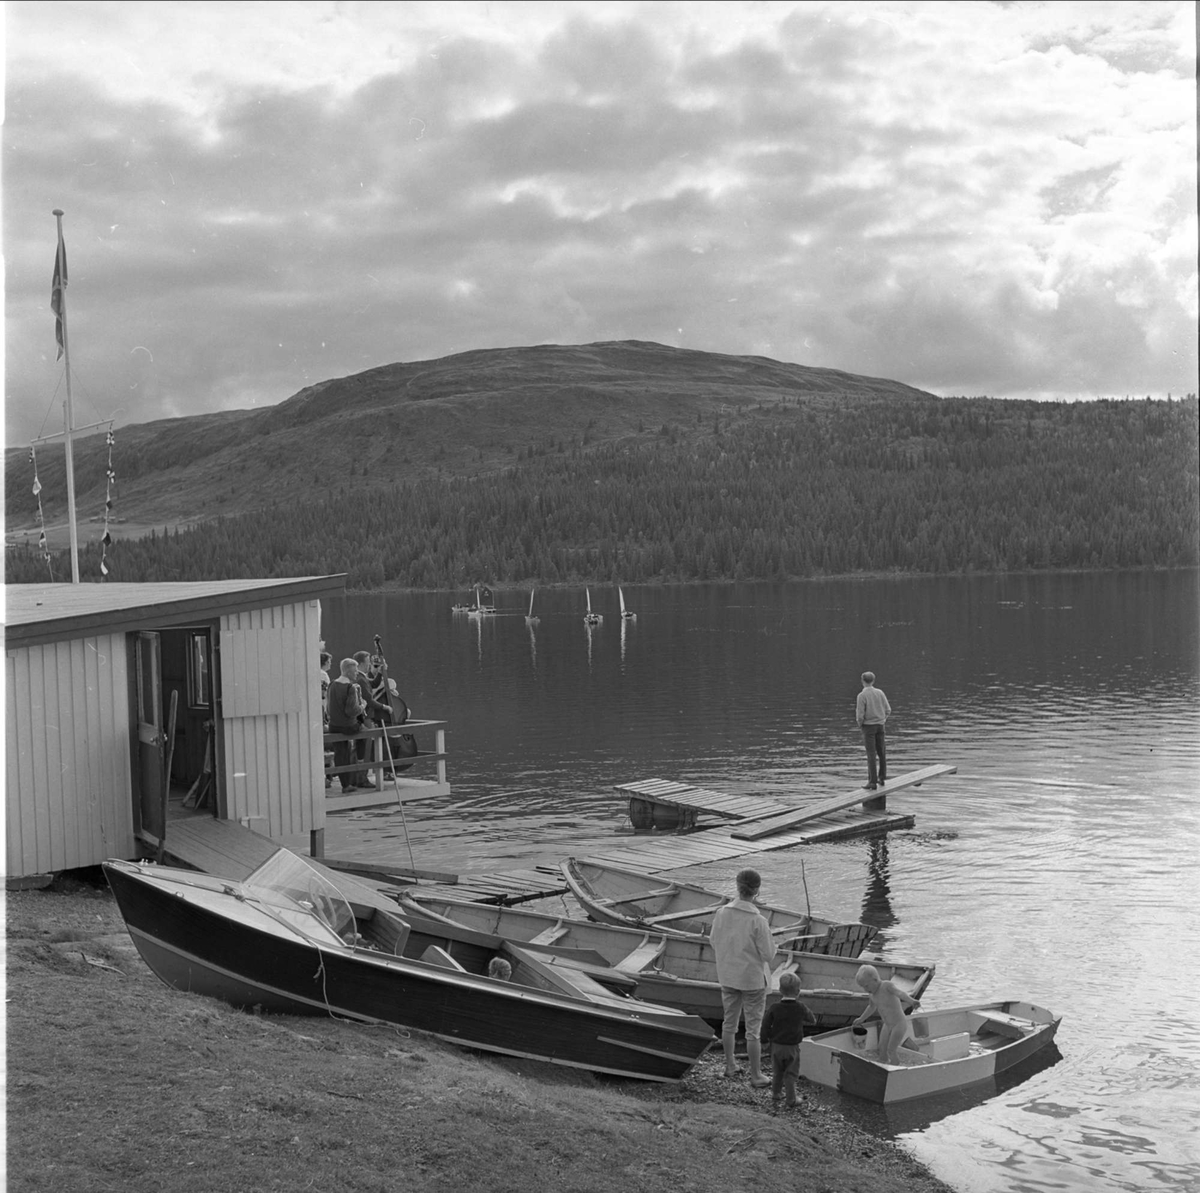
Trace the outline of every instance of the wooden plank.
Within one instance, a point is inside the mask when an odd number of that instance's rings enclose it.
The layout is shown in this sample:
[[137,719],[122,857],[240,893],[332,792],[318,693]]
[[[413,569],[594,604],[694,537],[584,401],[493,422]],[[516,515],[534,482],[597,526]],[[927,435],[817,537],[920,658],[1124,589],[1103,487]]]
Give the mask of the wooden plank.
[[926,780],[957,771],[957,765],[938,764],[901,776],[875,791],[857,790],[853,795],[836,797],[804,809],[799,809],[743,825],[731,832],[731,837],[738,840],[756,840],[800,825],[910,786],[917,786]]
[[370,877],[389,878],[410,878],[425,879],[447,885],[457,885],[458,876],[452,873],[412,869],[399,865],[363,862],[325,857],[320,859],[323,865],[331,869]]

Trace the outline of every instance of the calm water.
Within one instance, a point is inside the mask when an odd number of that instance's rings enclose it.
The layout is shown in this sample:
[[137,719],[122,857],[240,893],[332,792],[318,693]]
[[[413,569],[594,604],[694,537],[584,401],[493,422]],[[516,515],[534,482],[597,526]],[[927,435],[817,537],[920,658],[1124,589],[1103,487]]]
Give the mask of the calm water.
[[[591,632],[582,624],[583,590],[538,591],[538,627],[523,624],[528,592],[496,593],[500,614],[482,624],[450,613],[455,594],[346,598],[325,608],[323,634],[337,659],[382,635],[393,673],[416,715],[447,720],[451,797],[396,812],[332,816],[327,832],[327,852],[464,872],[555,861],[629,830],[614,784],[658,776],[734,791],[819,796],[844,792],[866,772],[853,712],[859,671],[872,667],[894,708],[888,742],[892,774],[938,762],[957,763],[958,773],[895,796],[890,807],[916,814],[916,827],[879,839],[759,854],[766,898],[796,902],[806,881],[815,908],[862,917],[883,927],[885,957],[938,962],[929,1007],[1004,997],[1023,997],[1064,1015],[1056,1047],[1004,1089],[891,1112],[825,1093],[870,1130],[897,1138],[963,1193],[987,1191],[1200,1189],[1200,918],[1196,916],[1200,773],[1200,594],[1195,573],[739,585],[625,590],[636,624],[619,622],[616,590],[592,588],[592,603],[607,619]],[[742,863],[735,860],[682,873],[726,885]]]

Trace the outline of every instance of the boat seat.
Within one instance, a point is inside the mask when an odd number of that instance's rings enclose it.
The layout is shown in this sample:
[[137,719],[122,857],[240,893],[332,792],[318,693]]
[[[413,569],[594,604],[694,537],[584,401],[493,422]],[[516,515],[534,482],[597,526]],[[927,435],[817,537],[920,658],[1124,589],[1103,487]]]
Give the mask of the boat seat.
[[980,1021],[980,1031],[988,1031],[1006,1038],[1017,1040],[1021,1039],[1030,1033],[1034,1025],[1029,1021],[998,1012],[984,1011],[973,1012]]
[[548,946],[552,945],[569,931],[568,927],[564,925],[560,921],[530,939],[528,943]]
[[678,888],[674,883],[665,887],[644,891],[633,895],[609,898],[600,898],[596,901],[602,905],[612,907],[667,896],[676,892]]
[[431,945],[425,950],[420,959],[422,962],[443,968],[460,972],[466,972],[463,966],[456,961],[449,953],[439,946]]
[[626,956],[614,964],[613,968],[624,973],[638,973],[650,965],[662,955],[666,945],[666,937],[650,937],[645,940]]
[[934,1061],[961,1059],[969,1055],[971,1034],[969,1030],[921,1040],[907,1039],[902,1047],[911,1051],[915,1051]]

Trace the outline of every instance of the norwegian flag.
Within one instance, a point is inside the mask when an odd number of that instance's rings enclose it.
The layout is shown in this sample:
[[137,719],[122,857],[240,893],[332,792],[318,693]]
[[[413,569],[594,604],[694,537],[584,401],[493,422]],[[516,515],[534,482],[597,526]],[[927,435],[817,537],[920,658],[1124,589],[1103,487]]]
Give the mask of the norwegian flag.
[[61,359],[65,351],[64,338],[64,291],[68,281],[66,251],[60,225],[57,249],[52,281],[52,289],[50,305],[56,316],[55,332],[58,350],[56,359]]

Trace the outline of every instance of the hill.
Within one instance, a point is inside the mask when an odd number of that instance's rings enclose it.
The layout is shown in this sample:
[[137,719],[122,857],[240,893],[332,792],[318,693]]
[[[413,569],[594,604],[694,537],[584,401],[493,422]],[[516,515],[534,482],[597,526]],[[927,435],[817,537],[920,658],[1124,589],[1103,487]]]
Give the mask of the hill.
[[[651,440],[665,425],[691,426],[702,419],[756,405],[800,401],[822,405],[865,396],[908,401],[931,396],[900,383],[748,356],[731,356],[640,342],[618,342],[571,346],[548,345],[471,351],[435,360],[393,364],[310,386],[274,407],[155,421],[118,428],[114,465],[117,481],[117,512],[131,524],[159,529],[311,498],[348,480],[365,489],[418,479],[477,476],[510,466],[519,453],[575,443],[593,450],[605,444]],[[76,504],[80,523],[103,509],[107,455],[102,435],[75,444]],[[27,448],[12,448],[6,458],[6,529],[11,533],[37,527]],[[62,450],[42,448],[37,457],[47,524],[66,520],[66,489]]]
[[[308,388],[275,408],[128,427],[118,435],[118,509],[152,533],[112,549],[108,575],[121,580],[173,580],[347,572],[351,588],[453,588],[480,582],[496,584],[775,579],[861,573],[1196,566],[1200,559],[1200,463],[1197,458],[1197,401],[1046,403],[936,397],[895,383],[768,361],[624,343],[472,352],[432,362],[395,365]],[[28,545],[6,553],[6,579],[19,582],[69,575],[69,561],[44,558]],[[18,485],[10,460],[9,518],[30,525],[27,461]],[[103,443],[76,452],[76,475],[104,478]],[[99,578],[101,553],[94,545],[81,552],[81,575]],[[95,483],[78,502],[81,521],[104,500]],[[38,456],[45,501],[54,489],[53,462]],[[185,533],[159,530],[195,522]]]

